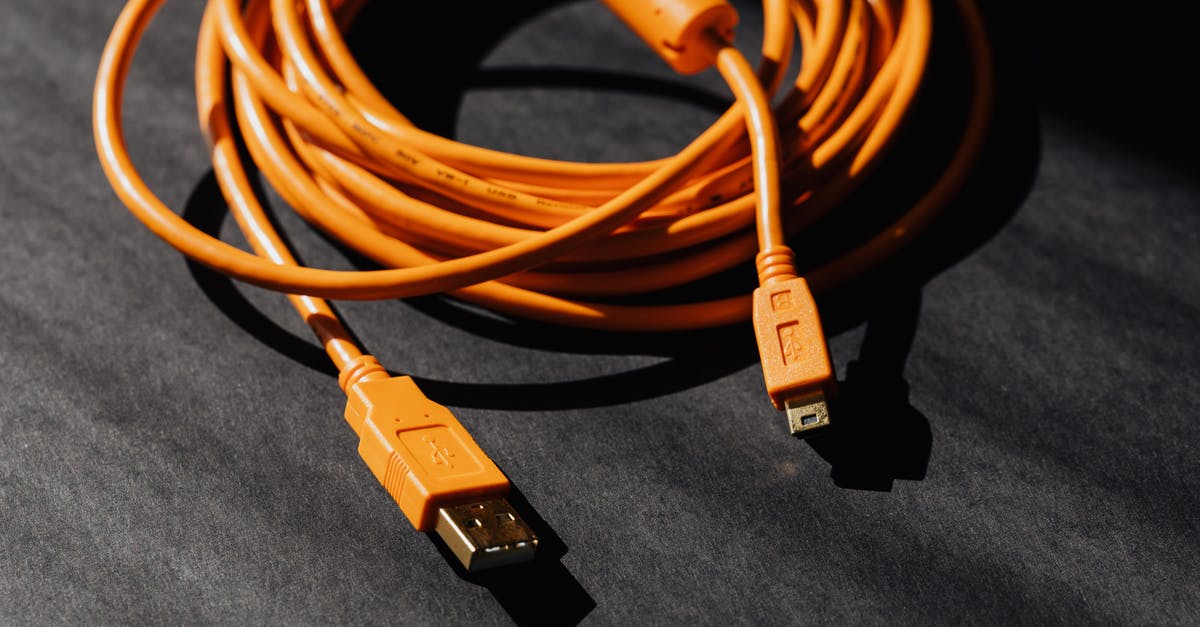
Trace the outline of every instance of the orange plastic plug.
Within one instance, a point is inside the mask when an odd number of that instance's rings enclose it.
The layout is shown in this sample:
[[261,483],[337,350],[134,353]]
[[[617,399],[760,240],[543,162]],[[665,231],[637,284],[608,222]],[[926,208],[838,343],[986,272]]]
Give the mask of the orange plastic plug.
[[436,531],[468,570],[478,570],[532,559],[538,544],[537,538],[505,499],[511,484],[447,408],[428,399],[409,376],[389,377],[371,356],[363,356],[360,363],[346,370],[341,380],[349,398],[344,417],[360,438],[359,454],[417,531]]
[[736,10],[725,0],[604,0],[606,5],[679,73],[692,74],[705,70],[716,62],[712,47],[706,44],[705,39],[709,31],[728,41],[732,41],[734,29],[739,20]]
[[753,293],[753,321],[768,395],[776,408],[787,411],[791,433],[804,438],[829,425],[829,416],[826,400],[836,382],[819,315],[807,281],[796,275],[792,263],[792,251],[783,246],[760,252],[757,259],[761,286]]

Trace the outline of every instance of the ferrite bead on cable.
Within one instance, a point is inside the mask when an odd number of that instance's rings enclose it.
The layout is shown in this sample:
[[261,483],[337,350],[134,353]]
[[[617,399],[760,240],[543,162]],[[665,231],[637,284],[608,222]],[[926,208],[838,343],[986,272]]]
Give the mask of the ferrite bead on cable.
[[727,41],[732,41],[734,29],[739,19],[736,10],[725,0],[603,0],[606,5],[680,74],[693,74],[705,70],[716,62],[711,47],[704,43],[705,33],[710,30]]

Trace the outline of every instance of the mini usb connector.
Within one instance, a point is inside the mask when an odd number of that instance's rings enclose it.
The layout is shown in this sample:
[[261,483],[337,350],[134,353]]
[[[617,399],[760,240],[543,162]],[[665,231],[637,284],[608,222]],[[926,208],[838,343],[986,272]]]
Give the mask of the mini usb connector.
[[[780,278],[776,276],[754,291],[753,319],[767,391],[775,409],[786,411],[790,432],[797,437],[806,438],[820,433],[830,425],[830,418],[826,398],[836,383],[828,349],[815,303],[806,281],[801,277]],[[767,254],[759,253],[760,275],[771,273],[763,270],[773,258],[776,264],[790,261],[792,254],[788,249]]]

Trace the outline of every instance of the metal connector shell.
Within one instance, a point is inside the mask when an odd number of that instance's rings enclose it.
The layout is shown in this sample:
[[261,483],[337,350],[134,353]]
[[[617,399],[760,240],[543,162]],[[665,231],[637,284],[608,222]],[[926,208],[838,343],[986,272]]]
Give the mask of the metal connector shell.
[[790,430],[793,435],[803,438],[816,434],[828,426],[830,422],[828,409],[824,395],[818,393],[811,395],[786,400],[785,404]]
[[494,499],[479,502],[445,507],[438,510],[435,530],[466,569],[472,572],[533,560],[539,540],[506,499]]

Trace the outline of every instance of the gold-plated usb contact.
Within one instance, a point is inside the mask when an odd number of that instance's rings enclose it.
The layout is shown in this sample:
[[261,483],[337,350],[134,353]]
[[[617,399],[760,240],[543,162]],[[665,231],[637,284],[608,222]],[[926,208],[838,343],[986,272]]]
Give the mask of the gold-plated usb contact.
[[785,404],[790,430],[792,434],[798,437],[805,438],[819,433],[830,424],[829,413],[824,394],[818,393],[786,400]]
[[473,572],[506,565],[530,561],[534,558],[539,540],[506,499],[493,499],[479,502],[445,507],[438,510],[435,529],[438,534],[467,570]]

